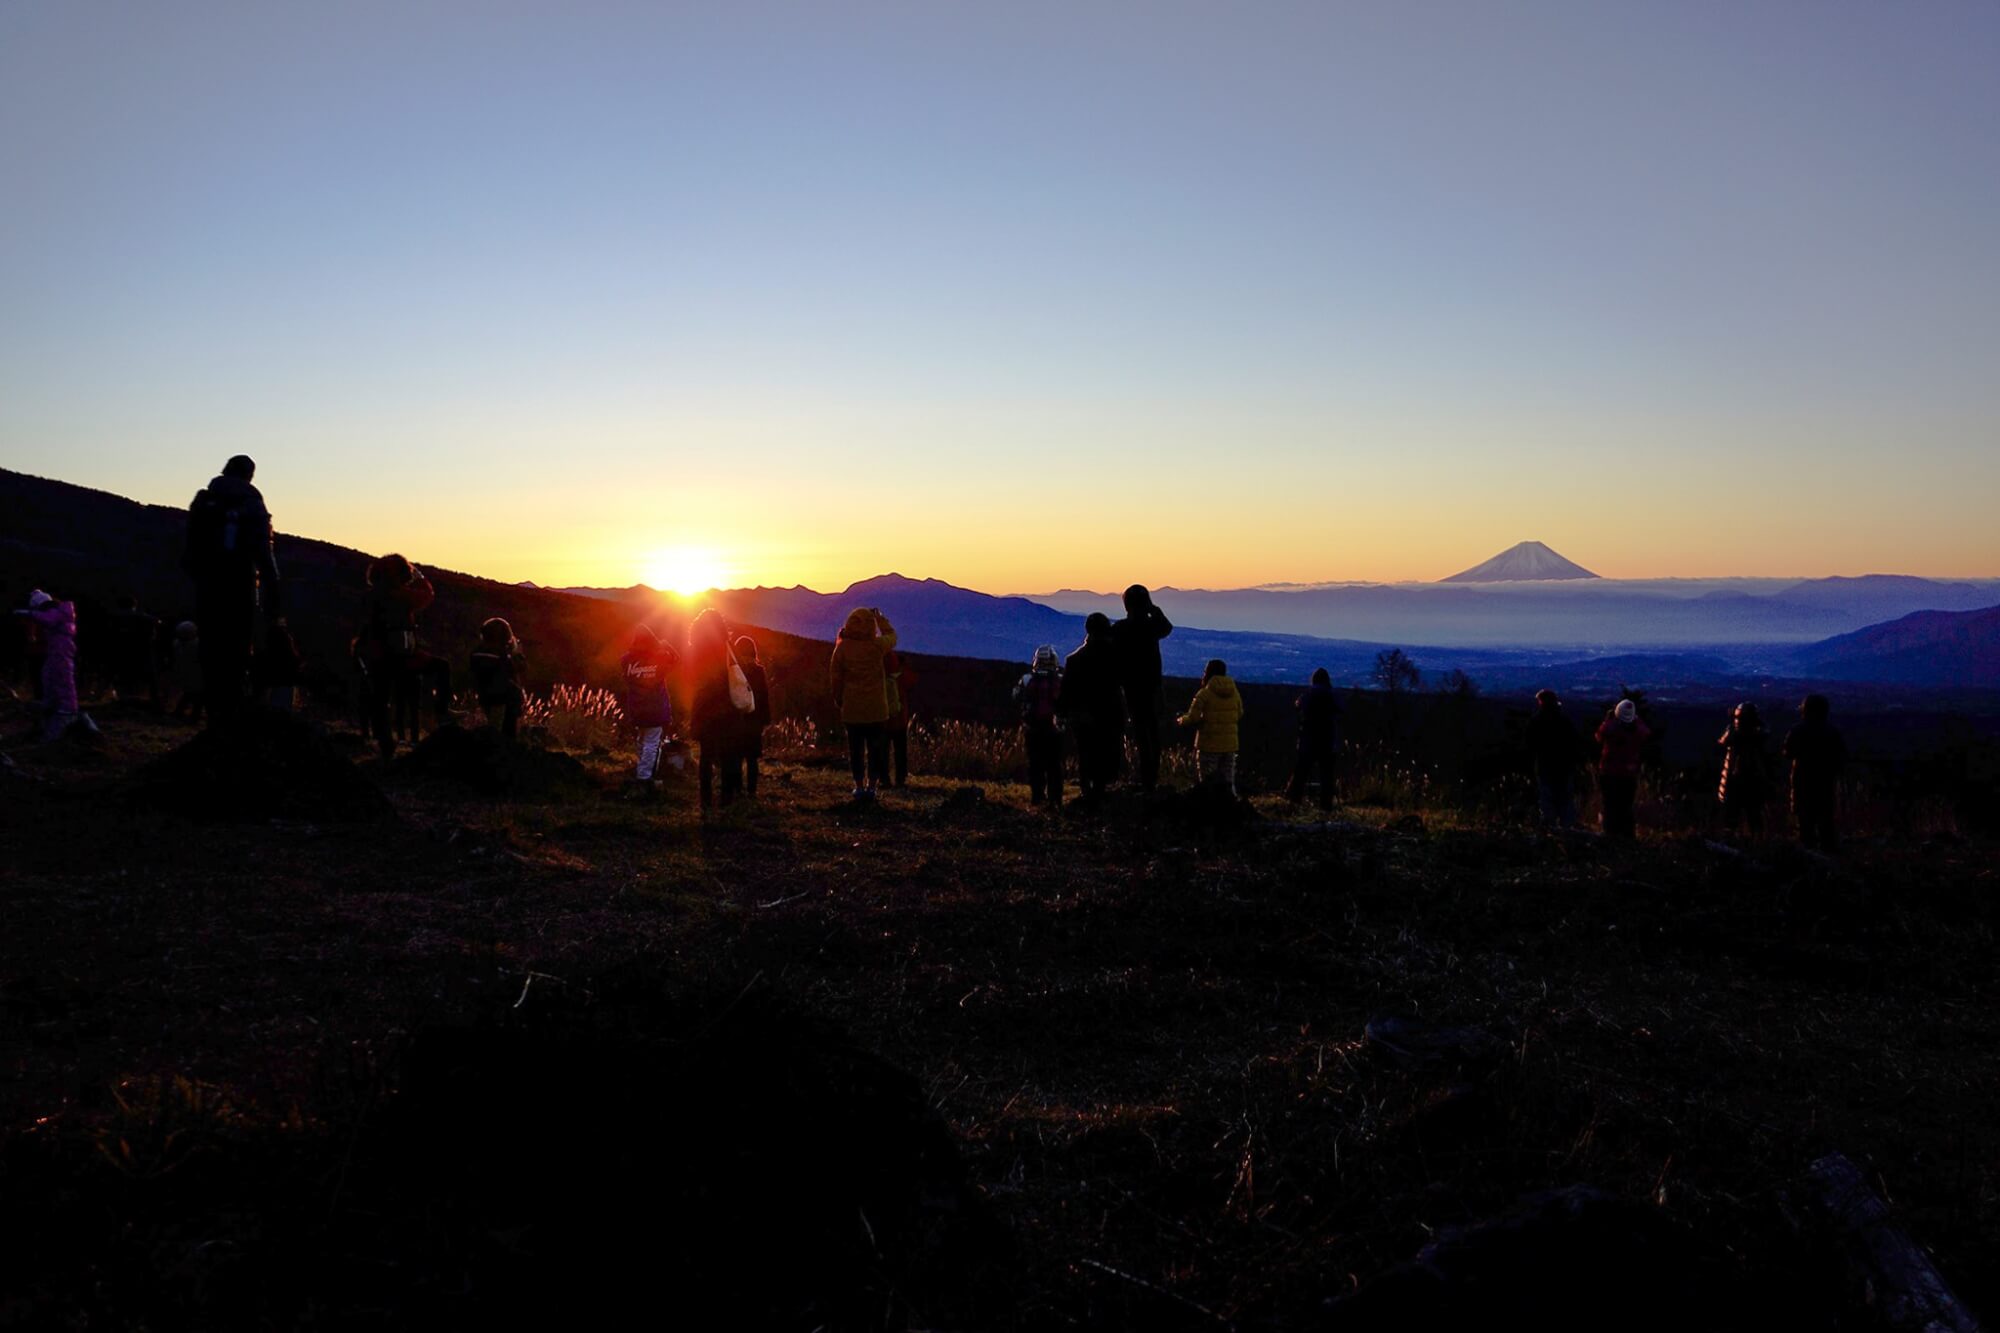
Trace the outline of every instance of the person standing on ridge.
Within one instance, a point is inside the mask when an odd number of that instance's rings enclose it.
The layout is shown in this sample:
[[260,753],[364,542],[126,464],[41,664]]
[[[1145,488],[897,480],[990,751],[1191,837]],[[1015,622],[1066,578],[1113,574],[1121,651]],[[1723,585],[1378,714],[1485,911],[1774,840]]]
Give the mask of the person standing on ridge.
[[829,666],[831,692],[849,739],[850,770],[854,781],[853,797],[858,800],[874,799],[877,791],[877,774],[887,768],[888,739],[886,728],[890,714],[886,659],[897,644],[897,633],[877,608],[857,608],[851,611],[838,635]]
[[[419,568],[398,552],[373,560],[366,572],[366,620],[354,643],[354,654],[367,680],[367,699],[372,731],[384,761],[394,756],[396,742],[395,725],[407,717],[411,740],[417,739],[421,694],[432,694],[439,727],[451,723],[449,665],[421,650],[418,643],[418,618],[435,601],[435,587]],[[204,644],[209,632],[205,621],[200,628]]]
[[[699,613],[689,625],[686,663],[691,727],[698,746],[698,779],[700,807],[705,813],[717,799],[722,807],[732,805],[741,791],[741,766],[737,756],[742,742],[741,712],[732,701],[730,670],[733,660],[730,629],[719,612],[710,606]],[[720,793],[716,794],[716,773],[720,771]]]
[[1062,744],[1059,728],[1063,677],[1056,651],[1052,645],[1041,645],[1035,650],[1030,671],[1019,679],[1012,694],[1022,716],[1028,764],[1031,804],[1038,807],[1046,802],[1052,812],[1061,808],[1064,786]]
[[1126,617],[1112,625],[1112,635],[1137,757],[1139,787],[1148,794],[1157,788],[1161,750],[1161,719],[1163,672],[1160,642],[1172,633],[1173,626],[1153,602],[1148,588],[1135,583],[1122,594]]
[[15,609],[14,615],[27,617],[42,632],[45,652],[41,667],[41,701],[45,710],[42,739],[51,741],[61,738],[80,715],[76,676],[77,612],[73,601],[59,600],[40,588],[31,592],[26,609]]
[[522,646],[506,618],[492,617],[481,623],[479,643],[470,655],[469,666],[478,703],[489,724],[509,740],[517,738],[520,719],[525,711],[525,696],[521,681],[524,658]]
[[1652,732],[1638,716],[1636,703],[1629,697],[1619,701],[1597,730],[1596,737],[1600,747],[1599,769],[1603,832],[1606,836],[1628,839],[1635,837],[1634,809],[1643,748]]
[[1573,788],[1574,773],[1584,752],[1584,743],[1553,690],[1543,688],[1535,696],[1536,710],[1527,723],[1525,736],[1537,788],[1540,819],[1543,826],[1567,830],[1574,827]]
[[211,722],[220,722],[232,716],[246,702],[259,613],[283,624],[281,578],[275,561],[272,519],[259,490],[252,483],[256,463],[245,455],[230,457],[222,472],[195,496],[189,507],[183,565],[195,584],[205,702]]
[[1732,834],[1741,823],[1753,838],[1762,834],[1764,808],[1769,792],[1768,769],[1765,750],[1766,733],[1756,706],[1748,701],[1736,705],[1726,730],[1716,741],[1724,755],[1717,795],[1725,830]]
[[1830,701],[1816,692],[1801,701],[1801,721],[1792,728],[1784,741],[1783,755],[1791,763],[1791,800],[1803,846],[1830,854],[1836,850],[1837,785],[1848,754],[1841,733],[1830,722]]
[[890,714],[885,724],[887,759],[878,777],[883,784],[900,790],[907,785],[909,728],[911,720],[910,697],[918,676],[900,652],[890,652],[885,657],[885,674],[889,698]]
[[1240,722],[1244,712],[1243,699],[1234,682],[1227,674],[1226,662],[1213,658],[1206,664],[1202,684],[1185,713],[1177,721],[1181,725],[1194,727],[1199,779],[1202,786],[1217,786],[1233,798],[1236,794],[1235,780],[1240,742]]
[[637,748],[634,778],[642,794],[650,792],[655,781],[664,735],[674,720],[668,689],[669,674],[679,659],[672,647],[661,643],[652,629],[642,623],[633,630],[627,653],[621,659],[621,702],[626,722],[634,729]]
[[1124,702],[1117,650],[1108,616],[1093,612],[1085,621],[1085,641],[1065,659],[1059,709],[1076,738],[1080,792],[1085,801],[1101,799],[1109,785],[1118,779],[1123,762]]
[[1307,788],[1316,770],[1320,781],[1318,805],[1322,813],[1330,812],[1333,802],[1340,708],[1328,671],[1322,667],[1312,673],[1309,690],[1297,699],[1295,705],[1299,713],[1297,751],[1293,774],[1287,792],[1287,800],[1295,806],[1303,803]]
[[135,595],[120,594],[108,622],[114,686],[122,699],[137,699],[143,695],[153,709],[160,706],[160,621],[141,609]]
[[740,715],[742,734],[739,751],[742,766],[744,794],[753,800],[757,795],[765,729],[773,721],[768,674],[761,661],[757,644],[750,636],[743,635],[736,638],[734,646],[735,655],[752,693],[754,705],[750,713]]

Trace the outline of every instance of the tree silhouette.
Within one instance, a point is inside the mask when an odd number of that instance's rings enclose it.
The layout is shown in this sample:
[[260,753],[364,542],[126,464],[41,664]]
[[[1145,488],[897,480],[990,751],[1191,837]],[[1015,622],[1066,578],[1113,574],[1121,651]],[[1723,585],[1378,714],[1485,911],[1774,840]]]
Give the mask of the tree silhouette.
[[1417,688],[1421,680],[1421,673],[1413,661],[1399,648],[1391,648],[1377,654],[1372,676],[1378,686],[1393,696]]

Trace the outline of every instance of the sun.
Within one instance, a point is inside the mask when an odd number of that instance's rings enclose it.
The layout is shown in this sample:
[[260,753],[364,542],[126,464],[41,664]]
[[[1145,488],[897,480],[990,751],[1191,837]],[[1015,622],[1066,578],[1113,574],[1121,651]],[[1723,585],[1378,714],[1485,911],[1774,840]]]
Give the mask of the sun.
[[708,548],[678,547],[656,551],[649,557],[645,566],[644,582],[655,589],[685,597],[694,595],[722,585],[729,571],[716,552]]

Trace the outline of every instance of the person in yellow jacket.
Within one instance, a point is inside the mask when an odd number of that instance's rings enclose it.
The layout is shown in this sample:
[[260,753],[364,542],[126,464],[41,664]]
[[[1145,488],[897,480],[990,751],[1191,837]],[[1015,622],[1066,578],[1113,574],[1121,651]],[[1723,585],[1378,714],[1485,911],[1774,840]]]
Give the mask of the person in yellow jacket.
[[1235,683],[1227,674],[1226,662],[1212,658],[1205,668],[1203,682],[1185,714],[1178,719],[1179,725],[1195,727],[1198,767],[1201,784],[1219,784],[1234,797],[1237,754],[1239,750],[1239,724],[1244,712],[1243,699]]
[[898,642],[896,632],[878,608],[856,608],[849,614],[837,638],[830,665],[830,683],[833,699],[848,734],[850,763],[855,799],[872,799],[876,793],[876,773],[887,766],[887,724],[891,711],[885,659]]

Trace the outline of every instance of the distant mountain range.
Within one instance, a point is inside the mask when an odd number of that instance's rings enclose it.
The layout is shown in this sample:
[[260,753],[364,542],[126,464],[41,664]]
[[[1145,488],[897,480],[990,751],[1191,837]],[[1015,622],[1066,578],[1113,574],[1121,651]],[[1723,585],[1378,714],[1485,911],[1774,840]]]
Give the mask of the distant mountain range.
[[1442,583],[1486,583],[1532,581],[1555,581],[1598,578],[1596,574],[1570,561],[1539,541],[1523,541],[1480,564],[1444,579]]
[[[1456,667],[1497,692],[1556,682],[1592,689],[1623,681],[1678,685],[1775,677],[1878,682],[1913,688],[1995,688],[2000,584],[1877,575],[1813,580],[1618,581],[1598,578],[1486,584],[1344,585],[1218,591],[1159,588],[1155,597],[1178,628],[1161,646],[1169,674],[1197,677],[1209,658],[1223,658],[1244,681],[1299,682],[1322,665],[1342,684],[1366,684],[1379,650],[1406,647],[1429,679]],[[899,626],[908,652],[1023,664],[1041,642],[1066,653],[1080,641],[1086,612],[1123,613],[1115,595],[1072,591],[1042,598],[989,595],[940,581],[887,574],[829,594],[803,587],[738,589],[679,600],[641,586],[622,589],[541,589],[435,572],[442,596],[429,621],[442,641],[469,643],[480,615],[505,614],[530,641],[536,665],[556,679],[599,679],[638,619],[678,626],[696,604],[713,604],[733,621],[804,641],[830,641],[852,606],[878,606]],[[177,614],[188,592],[177,566],[182,512],[0,469],[0,592],[13,604],[43,580],[101,601],[129,589],[156,611]],[[302,634],[326,660],[337,660],[358,618],[365,556],[327,543],[281,535],[279,552]],[[787,656],[812,656],[802,643],[788,645]]]

